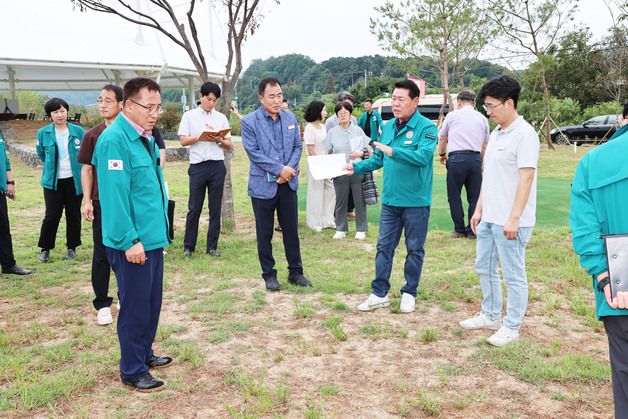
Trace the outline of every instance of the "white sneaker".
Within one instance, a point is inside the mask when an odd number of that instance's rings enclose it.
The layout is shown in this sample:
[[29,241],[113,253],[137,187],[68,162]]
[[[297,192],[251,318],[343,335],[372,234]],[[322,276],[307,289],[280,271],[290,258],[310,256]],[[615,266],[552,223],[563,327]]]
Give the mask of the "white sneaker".
[[390,304],[388,296],[383,297],[379,297],[374,294],[370,294],[368,298],[356,308],[361,311],[371,311],[380,308],[386,307]]
[[312,229],[313,231],[318,233],[322,232],[323,228],[320,226],[314,226],[316,227],[312,227]]
[[333,237],[333,239],[344,239],[346,236],[346,232],[342,231],[336,231],[336,232]]
[[519,332],[515,330],[509,328],[505,326],[501,326],[501,328],[497,332],[487,339],[488,343],[494,346],[499,347],[503,346],[516,341],[519,340]]
[[415,297],[414,297],[410,294],[406,293],[402,293],[402,297],[400,305],[400,312],[403,313],[410,313],[414,311],[415,309]]
[[366,236],[366,233],[364,232],[356,232],[355,236],[355,240],[365,240]]
[[105,326],[103,325],[108,325],[113,323],[113,320],[110,308],[109,307],[105,307],[98,310],[97,317],[98,325]]
[[462,328],[471,330],[480,329],[485,329],[496,330],[500,329],[501,325],[501,319],[491,320],[482,312],[481,312],[471,318],[459,322],[459,324]]

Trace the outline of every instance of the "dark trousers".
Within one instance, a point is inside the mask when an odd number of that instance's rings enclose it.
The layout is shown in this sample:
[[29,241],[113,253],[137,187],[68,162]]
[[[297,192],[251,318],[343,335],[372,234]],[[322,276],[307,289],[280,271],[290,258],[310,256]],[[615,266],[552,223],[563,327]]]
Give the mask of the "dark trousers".
[[45,216],[42,224],[38,246],[42,249],[53,249],[55,246],[56,237],[59,224],[63,211],[65,208],[66,226],[66,242],[67,248],[75,248],[81,244],[80,232],[81,230],[81,214],[80,207],[82,199],[82,194],[76,196],[73,177],[64,179],[59,179],[57,183],[57,190],[43,189],[45,205]]
[[93,239],[93,252],[91,278],[93,288],[95,295],[93,303],[96,310],[111,306],[113,299],[108,296],[110,273],[110,266],[107,257],[105,248],[102,237],[102,225],[101,208],[98,200],[92,200],[94,217],[92,225]]
[[298,234],[298,220],[297,193],[290,188],[288,184],[279,184],[275,198],[268,199],[252,198],[252,205],[255,217],[258,254],[264,280],[278,274],[274,268],[275,262],[272,252],[272,240],[274,229],[274,215],[276,209],[279,222],[283,230],[282,236],[288,267],[290,273],[303,273],[303,269],[300,251],[300,246]]
[[219,160],[210,160],[196,164],[191,164],[188,170],[189,178],[189,190],[188,211],[186,219],[186,226],[184,238],[184,247],[191,250],[195,250],[197,240],[199,219],[202,212],[205,196],[207,190],[209,213],[209,223],[206,248],[208,250],[217,248],[220,233],[221,219],[221,207],[226,169],[223,161]]
[[[336,231],[348,232],[348,218],[347,213],[355,209],[356,221],[356,232],[366,232],[368,228],[367,211],[367,207],[363,196],[362,187],[362,182],[365,175],[355,175],[351,176],[340,176],[333,179],[334,189],[336,193],[335,220]],[[352,197],[353,208],[349,210],[348,201],[349,197]]]
[[[450,153],[446,164],[447,170],[447,175],[446,180],[449,205],[455,231],[464,234],[471,233],[470,220],[473,215],[480,193],[482,178],[482,158],[480,153],[460,151]],[[467,222],[465,222],[465,216],[461,198],[461,193],[463,185],[466,191],[468,205]]]
[[106,247],[107,257],[117,279],[121,309],[118,316],[117,329],[121,352],[120,367],[121,375],[126,379],[133,379],[145,374],[148,370],[147,362],[153,354],[152,345],[157,331],[162,301],[163,265],[163,249],[160,248],[146,252],[147,261],[144,265],[134,264],[127,262],[125,252]]
[[383,204],[381,210],[375,265],[376,265],[376,276],[372,283],[372,292],[379,297],[383,297],[387,295],[390,288],[390,277],[392,269],[395,250],[400,240],[402,231],[405,235],[405,241],[407,252],[404,268],[406,283],[401,289],[401,293],[406,293],[416,297],[423,266],[424,256],[424,245],[427,233],[430,207],[396,207]]
[[628,316],[608,316],[603,318],[605,329],[608,337],[609,347],[609,352],[612,376],[612,385],[615,413],[615,418],[625,418],[628,411]]
[[15,266],[16,262],[14,258],[8,213],[7,200],[4,194],[0,193],[0,263],[3,270],[9,269]]

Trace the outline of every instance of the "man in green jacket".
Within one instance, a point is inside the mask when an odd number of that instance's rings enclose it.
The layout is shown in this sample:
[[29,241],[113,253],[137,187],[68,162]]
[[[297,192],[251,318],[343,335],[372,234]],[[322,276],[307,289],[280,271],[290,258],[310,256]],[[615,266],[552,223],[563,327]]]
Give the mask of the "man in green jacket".
[[163,111],[160,94],[160,86],[152,80],[144,78],[134,78],[124,85],[123,111],[99,137],[92,161],[96,171],[99,184],[99,196],[102,213],[102,234],[108,260],[117,278],[121,309],[118,316],[117,331],[121,349],[120,370],[122,383],[143,392],[161,389],[165,382],[156,379],[148,372],[149,368],[162,368],[170,365],[173,358],[156,356],[153,352],[152,345],[156,334],[162,302],[163,262],[163,248],[169,244],[167,211],[168,201],[161,168],[158,161],[159,152],[151,133],[158,117]]
[[628,132],[628,102],[624,105],[623,109],[622,118],[619,122],[620,126],[616,131],[609,139],[609,141],[619,137],[623,135],[624,133]]
[[601,235],[628,233],[628,165],[625,161],[628,154],[628,134],[624,134],[612,141],[599,146],[587,153],[580,161],[577,167],[571,190],[570,224],[574,250],[580,257],[580,263],[591,277],[595,296],[597,317],[604,322],[604,326],[608,336],[615,414],[617,418],[625,417],[628,410],[628,293],[621,291],[615,299],[611,298],[606,250]]
[[401,313],[409,313],[415,310],[415,299],[420,279],[424,257],[424,243],[426,238],[432,195],[434,150],[437,143],[437,128],[432,122],[420,114],[418,110],[420,91],[417,85],[408,79],[395,83],[392,98],[392,107],[395,118],[385,125],[379,142],[372,142],[377,152],[370,158],[346,167],[350,174],[364,174],[384,167],[384,181],[375,267],[376,273],[372,285],[372,292],[366,300],[357,307],[361,311],[369,311],[389,305],[388,292],[390,288],[390,277],[394,254],[403,230],[407,249],[404,271],[406,283],[401,289],[402,297],[400,308]]
[[371,99],[367,99],[364,103],[365,112],[363,112],[358,120],[357,124],[372,141],[378,141],[380,136],[380,130],[383,126],[383,122],[380,113],[372,108],[373,103]]
[[15,198],[15,182],[13,176],[9,159],[6,150],[4,139],[0,133],[0,258],[1,272],[4,274],[27,275],[32,271],[20,267],[16,263],[13,252],[12,240],[8,215],[7,197],[13,201]]

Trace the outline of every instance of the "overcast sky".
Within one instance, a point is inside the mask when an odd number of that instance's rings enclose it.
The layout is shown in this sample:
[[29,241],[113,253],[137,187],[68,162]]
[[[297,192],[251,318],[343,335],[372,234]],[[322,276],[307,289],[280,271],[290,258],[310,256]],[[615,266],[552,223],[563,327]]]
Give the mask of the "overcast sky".
[[[162,65],[164,61],[173,66],[192,68],[192,64],[183,50],[163,36],[157,37],[152,30],[141,28],[142,42],[136,42],[140,33],[139,27],[114,16],[91,12],[85,13],[73,12],[70,0],[0,0],[0,37],[2,44],[0,57],[121,63],[146,63]],[[273,0],[262,0],[265,17],[258,31],[246,43],[243,51],[245,66],[253,59],[297,53],[309,56],[318,62],[336,56],[389,55],[380,47],[369,29],[369,18],[375,14],[373,8],[384,0],[281,0],[280,5],[275,5]],[[208,65],[212,71],[223,72],[226,59],[225,28],[218,11],[210,11],[210,0],[205,0],[199,3],[195,16],[203,37]],[[611,22],[611,16],[601,0],[581,0],[576,23],[589,25],[596,39],[604,35]],[[147,0],[127,0],[133,5],[138,5],[145,10],[149,9]],[[174,5],[186,4],[185,0],[171,0]],[[214,0],[217,10],[220,1]]]

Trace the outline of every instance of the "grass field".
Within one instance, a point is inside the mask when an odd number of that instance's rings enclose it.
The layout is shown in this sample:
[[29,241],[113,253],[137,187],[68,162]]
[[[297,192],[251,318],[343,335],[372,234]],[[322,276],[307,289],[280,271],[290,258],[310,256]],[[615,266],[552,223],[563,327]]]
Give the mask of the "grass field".
[[[181,252],[187,193],[187,163],[170,163],[165,171],[172,197],[177,201],[174,244],[167,249],[164,283],[164,302],[155,351],[175,357],[175,365],[154,375],[167,380],[167,390],[149,395],[131,392],[120,384],[117,369],[119,350],[114,326],[97,327],[90,280],[91,227],[85,222],[77,261],[63,261],[65,229],[62,224],[50,264],[37,263],[37,240],[43,213],[43,196],[38,184],[40,172],[14,162],[18,201],[9,204],[15,251],[19,263],[36,271],[27,278],[0,276],[0,417],[225,417],[244,418],[273,417],[304,418],[387,417],[530,418],[536,417],[593,418],[613,417],[606,338],[601,324],[595,320],[590,280],[581,269],[571,249],[567,220],[570,182],[577,161],[587,149],[562,148],[555,152],[543,150],[539,169],[538,224],[527,252],[530,303],[520,342],[499,350],[484,343],[490,333],[462,331],[457,322],[478,311],[481,294],[473,267],[475,250],[473,241],[447,239],[451,228],[444,187],[444,168],[435,163],[434,197],[424,267],[415,314],[398,314],[399,288],[403,279],[404,247],[399,247],[392,276],[394,302],[390,308],[364,314],[354,308],[368,294],[373,273],[378,208],[369,206],[370,229],[366,242],[331,240],[332,231],[316,234],[304,227],[304,188],[300,189],[300,236],[306,275],[314,282],[314,288],[305,290],[286,285],[287,273],[280,236],[273,240],[283,292],[269,295],[264,290],[257,258],[252,210],[246,191],[248,161],[238,144],[232,168],[237,218],[236,231],[222,235],[219,247],[224,257],[215,260],[199,253],[185,260]],[[207,220],[201,222],[198,248],[203,249]]]

